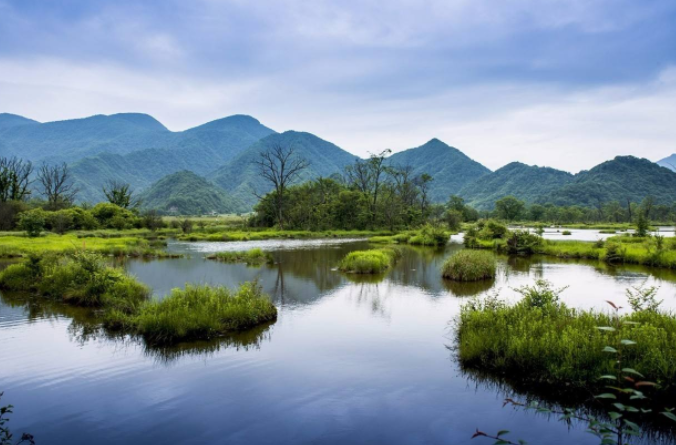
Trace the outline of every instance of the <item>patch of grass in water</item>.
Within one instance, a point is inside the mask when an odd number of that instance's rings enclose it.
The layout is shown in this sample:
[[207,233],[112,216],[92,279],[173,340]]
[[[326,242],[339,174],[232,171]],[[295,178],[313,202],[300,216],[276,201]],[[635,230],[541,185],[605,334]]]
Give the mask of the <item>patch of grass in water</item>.
[[456,281],[465,281],[467,282],[485,280],[494,278],[496,274],[497,264],[495,257],[492,253],[484,251],[472,250],[463,250],[453,255],[446,260],[443,266],[442,277]]
[[185,289],[174,289],[171,294],[162,300],[149,302],[143,305],[138,312],[129,321],[136,331],[151,344],[168,344],[187,340],[215,338],[230,332],[247,329],[277,318],[277,309],[263,293],[260,285],[255,282],[243,283],[236,292],[223,287],[199,286],[187,285]]
[[247,251],[219,252],[207,256],[207,259],[214,260],[221,262],[232,263],[244,263],[248,265],[257,266],[264,264],[274,264],[274,259],[270,253],[263,252],[263,250],[259,248],[255,248]]
[[360,274],[381,274],[394,265],[397,260],[401,257],[401,250],[393,248],[383,248],[379,249],[375,249],[351,252],[346,255],[341,262],[339,268],[342,272]]

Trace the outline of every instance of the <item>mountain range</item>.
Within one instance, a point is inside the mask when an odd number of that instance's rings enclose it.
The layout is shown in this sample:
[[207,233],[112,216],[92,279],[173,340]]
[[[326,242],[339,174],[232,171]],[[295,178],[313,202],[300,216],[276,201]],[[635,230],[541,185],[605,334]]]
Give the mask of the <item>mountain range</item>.
[[[92,116],[88,118],[42,123],[17,115],[0,113],[0,156],[15,156],[37,163],[67,162],[79,190],[78,201],[94,203],[103,200],[102,187],[110,180],[127,183],[145,198],[145,206],[165,210],[176,207],[181,212],[238,212],[250,210],[261,195],[271,189],[260,175],[254,162],[261,152],[277,145],[293,148],[294,154],[310,162],[298,182],[319,177],[341,176],[345,167],[359,158],[337,146],[310,133],[295,131],[277,133],[250,116],[236,115],[216,120],[181,132],[172,132],[150,115],[135,113]],[[471,205],[480,209],[491,209],[498,198],[511,195],[530,203],[547,203],[594,206],[603,201],[639,201],[649,194],[659,203],[673,203],[676,199],[676,154],[655,163],[630,156],[621,156],[575,175],[548,167],[534,166],[513,162],[493,172],[461,151],[437,139],[432,139],[423,145],[393,154],[386,161],[391,166],[410,166],[415,176],[426,172],[433,177],[429,195],[433,202],[445,202],[453,193],[462,196]]]

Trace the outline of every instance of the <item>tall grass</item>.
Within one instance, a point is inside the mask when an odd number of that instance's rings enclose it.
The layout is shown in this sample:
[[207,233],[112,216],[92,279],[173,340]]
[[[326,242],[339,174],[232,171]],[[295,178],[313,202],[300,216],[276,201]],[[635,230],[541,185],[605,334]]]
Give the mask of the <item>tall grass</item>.
[[198,286],[187,285],[185,289],[174,289],[171,294],[162,300],[149,302],[142,306],[137,314],[131,318],[131,323],[139,334],[152,344],[164,344],[187,340],[215,338],[229,332],[250,328],[264,322],[276,319],[278,310],[263,293],[260,285],[254,282],[242,284],[238,290],[234,292],[222,287]]
[[459,359],[463,367],[502,376],[536,388],[558,391],[576,391],[596,393],[609,383],[598,379],[603,375],[614,374],[615,359],[603,349],[617,342],[616,335],[633,340],[637,345],[623,348],[623,367],[635,369],[659,385],[656,394],[664,398],[676,396],[676,316],[656,311],[640,311],[621,316],[619,322],[624,330],[621,334],[598,329],[615,324],[612,317],[601,312],[575,310],[558,301],[558,292],[543,281],[523,291],[525,297],[514,305],[508,306],[494,298],[472,303],[462,307],[457,334]]
[[496,273],[497,263],[495,257],[492,253],[483,251],[463,250],[448,258],[444,264],[442,273],[443,277],[449,279],[457,281],[476,281],[495,278]]
[[417,230],[410,230],[399,233],[395,235],[373,236],[369,238],[369,242],[380,244],[405,244],[425,246],[442,246],[446,244],[450,236],[450,232],[438,227],[428,224]]
[[351,252],[346,255],[341,262],[339,268],[342,272],[360,274],[378,274],[383,273],[388,269],[394,265],[397,260],[401,257],[401,250],[393,248],[383,248],[379,249],[375,249]]
[[207,256],[207,259],[230,263],[244,263],[248,265],[257,266],[264,264],[272,264],[274,260],[271,254],[264,252],[259,248],[255,248],[247,251],[219,252]]

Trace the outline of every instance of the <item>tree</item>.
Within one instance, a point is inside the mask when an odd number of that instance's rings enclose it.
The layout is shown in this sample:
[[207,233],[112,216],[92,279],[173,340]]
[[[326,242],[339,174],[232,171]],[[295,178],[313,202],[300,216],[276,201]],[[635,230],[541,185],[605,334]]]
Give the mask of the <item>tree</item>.
[[130,189],[130,185],[128,183],[124,183],[114,180],[109,180],[106,185],[102,187],[102,190],[109,202],[125,209],[133,209],[139,207],[140,202],[134,195],[134,191]]
[[422,173],[417,179],[416,177],[416,182],[420,190],[421,196],[421,211],[424,216],[425,214],[428,203],[428,196],[430,184],[433,180],[432,176],[426,173]]
[[518,217],[525,208],[525,203],[518,199],[513,196],[507,196],[495,202],[495,208],[497,212],[500,217],[509,221],[512,221]]
[[10,158],[6,157],[0,157],[0,202],[4,203],[11,201],[23,201],[30,193],[29,187],[32,182],[31,177],[33,170],[33,166],[31,162],[22,160],[15,157]]
[[266,151],[260,153],[260,158],[255,162],[258,167],[261,176],[273,185],[276,196],[276,206],[278,223],[281,230],[284,230],[284,203],[286,188],[311,164],[306,160],[294,155],[294,150],[290,147],[286,148],[277,142]]
[[74,185],[70,177],[70,173],[66,162],[59,165],[49,165],[45,163],[40,168],[37,174],[37,179],[41,186],[41,192],[47,199],[49,209],[54,210],[61,208],[70,206],[74,200],[78,190]]

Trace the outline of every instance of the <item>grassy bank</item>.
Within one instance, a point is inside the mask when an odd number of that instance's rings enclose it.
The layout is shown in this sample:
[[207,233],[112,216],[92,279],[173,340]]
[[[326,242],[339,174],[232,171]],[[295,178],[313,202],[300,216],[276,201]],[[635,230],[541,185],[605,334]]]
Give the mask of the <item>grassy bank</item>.
[[165,258],[180,256],[176,254],[170,254],[159,248],[153,247],[158,243],[153,243],[143,238],[127,236],[123,237],[101,237],[81,238],[74,234],[59,235],[53,234],[47,234],[42,236],[34,238],[14,235],[6,236],[0,236],[0,256],[5,258],[20,257],[35,253],[46,253],[73,254],[79,251],[86,250],[93,253],[116,256]]
[[195,232],[188,234],[183,234],[176,238],[182,241],[246,241],[276,239],[310,239],[333,238],[365,238],[373,236],[388,235],[394,234],[389,231],[346,231],[340,230],[312,232],[314,231],[295,231],[291,230],[285,231],[270,229],[268,230],[258,230],[245,231],[241,230],[217,232],[212,233],[204,232]]
[[274,260],[271,254],[264,252],[259,248],[255,248],[247,251],[219,252],[207,256],[207,259],[229,263],[244,263],[248,265],[257,266],[264,264],[272,264]]
[[398,249],[390,248],[383,248],[381,249],[375,249],[351,252],[344,257],[340,264],[339,269],[344,272],[358,274],[378,274],[383,273],[388,269],[394,265],[397,260],[401,257],[401,253]]
[[32,255],[23,263],[11,265],[0,273],[0,289],[25,293],[39,298],[50,299],[74,306],[94,308],[96,315],[104,327],[133,335],[140,335],[150,343],[165,344],[185,340],[210,339],[229,332],[248,328],[277,318],[276,308],[262,292],[258,283],[244,283],[236,293],[222,287],[194,286],[187,285],[185,290],[176,289],[162,301],[149,301],[149,289],[120,270],[106,265],[102,257],[94,253],[79,252],[72,256],[42,256]]
[[495,256],[491,253],[483,251],[462,250],[448,258],[445,262],[442,269],[442,277],[456,281],[477,281],[495,278],[497,265]]
[[431,225],[427,225],[417,230],[408,230],[392,235],[373,236],[369,238],[369,242],[380,244],[405,244],[421,246],[440,246],[444,245],[448,242],[451,232]]
[[[676,317],[672,314],[643,310],[616,318],[604,313],[571,309],[558,301],[557,292],[544,282],[523,291],[525,298],[511,307],[493,299],[471,303],[462,308],[457,334],[459,359],[463,367],[515,380],[524,385],[560,393],[576,392],[586,396],[605,392],[604,387],[616,381],[618,355],[612,350],[621,351],[622,367],[634,370],[658,385],[651,391],[657,399],[668,400],[676,395]],[[622,385],[627,382],[619,382],[614,385]]]

